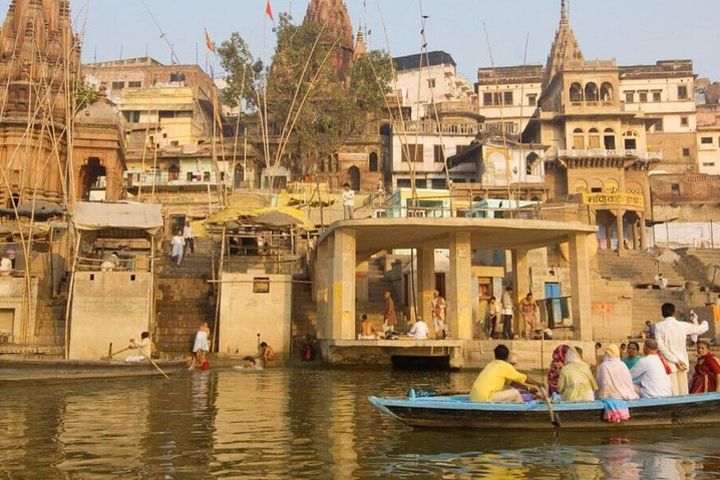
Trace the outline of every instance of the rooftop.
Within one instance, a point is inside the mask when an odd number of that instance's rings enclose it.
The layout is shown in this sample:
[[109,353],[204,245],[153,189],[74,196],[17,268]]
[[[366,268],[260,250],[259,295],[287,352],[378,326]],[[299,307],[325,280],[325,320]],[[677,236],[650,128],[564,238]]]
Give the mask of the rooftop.
[[393,61],[397,70],[400,71],[418,69],[424,67],[442,65],[451,65],[456,68],[456,63],[449,53],[442,51],[433,51],[426,54],[416,54],[394,58]]

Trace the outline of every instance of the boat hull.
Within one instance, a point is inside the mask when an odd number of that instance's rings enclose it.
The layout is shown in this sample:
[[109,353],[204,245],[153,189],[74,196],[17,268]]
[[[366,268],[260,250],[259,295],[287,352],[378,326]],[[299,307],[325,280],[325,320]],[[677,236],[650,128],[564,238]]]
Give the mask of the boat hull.
[[[120,361],[84,361],[62,360],[8,359],[0,359],[0,382],[12,382],[48,380],[94,379],[151,376],[160,376],[161,374],[149,362],[139,363],[128,363]],[[157,361],[158,366],[168,375],[187,369],[185,361]]]
[[[385,399],[370,397],[371,403],[385,413],[410,426],[424,428],[454,428],[492,430],[522,429],[527,430],[543,430],[554,429],[546,403],[536,402],[520,405],[510,404],[474,403],[463,397],[444,397],[413,399]],[[603,421],[603,406],[601,402],[583,403],[556,403],[553,408],[560,421],[562,430],[610,430],[662,428],[685,426],[699,426],[720,425],[720,394],[709,394],[657,399],[647,399],[629,402],[631,420],[617,424]]]

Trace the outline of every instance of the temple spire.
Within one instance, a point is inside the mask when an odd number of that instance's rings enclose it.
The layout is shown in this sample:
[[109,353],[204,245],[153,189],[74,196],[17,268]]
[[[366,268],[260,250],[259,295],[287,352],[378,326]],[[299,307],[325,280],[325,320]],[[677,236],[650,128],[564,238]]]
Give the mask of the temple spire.
[[561,0],[561,17],[560,22],[551,50],[546,67],[543,85],[546,87],[558,72],[563,70],[572,62],[585,60],[573,31],[570,25],[568,11],[568,0]]

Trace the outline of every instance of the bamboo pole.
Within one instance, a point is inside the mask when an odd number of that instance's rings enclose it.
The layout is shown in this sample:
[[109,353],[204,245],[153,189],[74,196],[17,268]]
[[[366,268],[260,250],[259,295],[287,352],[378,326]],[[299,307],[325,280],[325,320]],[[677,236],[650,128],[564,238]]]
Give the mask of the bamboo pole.
[[70,349],[71,319],[71,309],[76,272],[82,236],[82,232],[78,231],[74,254],[75,254],[71,270],[71,275],[65,314],[65,359],[69,359]]
[[[219,350],[219,343],[217,335],[221,309],[221,298],[222,286],[216,286],[217,289],[216,294],[216,302],[215,319],[213,327],[213,345],[215,348],[216,354]],[[222,275],[224,267],[225,248],[226,240],[226,228],[225,224],[222,231],[220,259],[217,277],[218,279],[222,279]],[[215,277],[214,272],[214,267],[213,270],[213,277]]]

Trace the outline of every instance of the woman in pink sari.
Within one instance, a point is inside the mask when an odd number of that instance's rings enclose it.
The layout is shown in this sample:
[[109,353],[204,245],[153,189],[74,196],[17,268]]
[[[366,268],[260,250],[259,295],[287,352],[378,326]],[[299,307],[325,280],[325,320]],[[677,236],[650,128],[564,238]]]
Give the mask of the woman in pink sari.
[[548,393],[551,395],[557,391],[560,372],[565,364],[568,351],[570,347],[567,345],[560,345],[553,351],[552,358],[547,378],[548,388]]
[[597,398],[602,399],[629,400],[635,400],[639,398],[634,386],[629,369],[621,359],[619,346],[612,344],[606,349],[604,360],[598,369],[597,376],[597,381],[599,388]]

